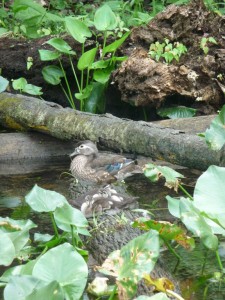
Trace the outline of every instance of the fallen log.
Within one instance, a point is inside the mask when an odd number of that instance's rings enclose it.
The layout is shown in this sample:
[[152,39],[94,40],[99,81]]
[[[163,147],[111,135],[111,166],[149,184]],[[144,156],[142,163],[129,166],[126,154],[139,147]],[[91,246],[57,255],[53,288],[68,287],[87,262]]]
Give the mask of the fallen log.
[[59,105],[34,98],[21,95],[15,95],[8,93],[2,93],[0,96],[0,125],[18,130],[34,130],[49,134],[60,139],[67,140],[75,139],[80,140],[89,139],[95,141],[99,141],[101,145],[108,147],[114,150],[119,150],[143,155],[196,169],[205,170],[209,165],[213,165],[225,166],[225,161],[224,148],[220,151],[213,151],[208,148],[203,139],[194,134],[186,133],[182,131],[172,129],[158,126],[154,124],[141,121],[136,122],[131,120],[124,119],[120,119],[109,114],[101,115],[95,115],[73,110],[69,108],[63,108]]

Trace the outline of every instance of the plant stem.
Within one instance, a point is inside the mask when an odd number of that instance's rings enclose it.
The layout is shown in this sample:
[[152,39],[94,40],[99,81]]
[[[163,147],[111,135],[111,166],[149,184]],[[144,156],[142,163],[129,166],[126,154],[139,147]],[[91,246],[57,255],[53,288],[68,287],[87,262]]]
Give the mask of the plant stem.
[[178,185],[180,189],[181,189],[186,196],[188,196],[188,198],[191,198],[189,199],[193,201],[195,199],[185,190],[187,189],[183,188],[184,187],[180,184]]
[[73,62],[71,58],[71,56],[69,56],[69,58],[71,66],[75,79],[79,92],[80,94],[81,90],[80,86],[76,73],[73,63]]
[[117,285],[115,285],[113,290],[112,293],[111,293],[109,298],[108,299],[108,300],[112,300],[117,290]]
[[147,116],[146,109],[143,107],[144,120],[147,122]]
[[60,81],[60,86],[64,93],[67,99],[70,104],[71,107],[75,109],[74,104],[75,103],[71,102],[71,100],[69,96],[63,86],[61,82]]
[[73,103],[72,107],[75,109],[76,109],[73,98],[70,88],[66,74],[65,70],[64,69],[60,59],[58,59],[59,61],[60,66],[63,73],[67,88],[69,95],[69,97],[71,101],[71,103]]
[[164,242],[171,253],[175,255],[175,257],[179,260],[181,260],[181,258],[171,246],[164,238],[163,240]]
[[74,227],[75,226],[71,225],[71,232],[72,240],[72,244],[75,248],[76,245],[75,242],[74,231]]
[[219,254],[218,249],[216,252],[216,257],[220,268],[223,273],[223,270],[224,272],[223,267]]
[[52,212],[49,212],[50,216],[53,226],[55,234],[56,237],[59,238],[59,234],[57,228],[54,217]]

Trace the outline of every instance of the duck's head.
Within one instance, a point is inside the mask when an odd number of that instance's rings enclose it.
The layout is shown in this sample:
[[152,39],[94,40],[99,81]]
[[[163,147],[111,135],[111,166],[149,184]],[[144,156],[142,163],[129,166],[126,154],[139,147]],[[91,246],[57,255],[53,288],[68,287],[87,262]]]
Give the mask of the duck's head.
[[87,140],[88,141],[83,141],[78,143],[74,151],[70,156],[72,159],[75,156],[79,155],[83,155],[88,156],[92,155],[96,156],[98,154],[98,150],[95,144],[91,141]]

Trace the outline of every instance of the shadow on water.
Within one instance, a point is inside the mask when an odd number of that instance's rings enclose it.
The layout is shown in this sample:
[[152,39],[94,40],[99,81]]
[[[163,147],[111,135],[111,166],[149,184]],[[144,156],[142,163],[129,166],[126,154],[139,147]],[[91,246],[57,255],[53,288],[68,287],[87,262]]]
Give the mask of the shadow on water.
[[[38,231],[45,233],[50,233],[50,220],[46,214],[42,214],[37,215],[31,212],[24,202],[24,197],[32,188],[36,184],[43,188],[56,191],[62,194],[69,200],[69,187],[71,177],[63,172],[68,172],[68,165],[51,166],[51,169],[42,169],[41,171],[33,173],[28,173],[24,175],[8,175],[0,176],[1,185],[0,186],[0,216],[4,217],[8,216],[15,219],[26,218],[30,218],[34,223],[38,224]],[[177,260],[170,252],[166,251],[162,252],[163,259],[166,263],[168,269],[172,272],[175,270],[175,275],[181,285],[183,298],[187,300],[213,299],[220,300],[225,299],[225,284],[214,282],[213,275],[220,270],[214,253],[206,250],[201,244],[197,244],[195,251],[189,252],[180,247],[176,249],[177,253],[182,257],[182,261],[177,266]],[[177,194],[169,190],[165,187],[163,181],[157,184],[150,183],[146,178],[136,176],[135,181],[127,181],[129,191],[140,197],[140,203],[143,208],[148,209],[155,215],[154,218],[158,220],[174,221],[167,209],[167,202],[165,199],[165,195],[177,196]],[[187,177],[184,182],[188,192],[192,193],[195,182],[200,175],[199,171],[183,169],[178,171]]]

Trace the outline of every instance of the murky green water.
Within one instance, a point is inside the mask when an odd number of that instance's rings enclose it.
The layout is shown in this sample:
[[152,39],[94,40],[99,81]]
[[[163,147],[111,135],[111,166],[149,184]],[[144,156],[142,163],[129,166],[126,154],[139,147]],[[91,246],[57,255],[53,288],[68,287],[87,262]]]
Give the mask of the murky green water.
[[[36,223],[41,225],[41,232],[49,232],[50,219],[45,215],[36,215],[30,212],[29,208],[23,204],[25,196],[32,188],[36,184],[43,188],[53,190],[63,194],[67,199],[69,195],[70,176],[63,173],[68,171],[68,165],[63,165],[55,167],[51,165],[51,169],[43,169],[39,172],[31,173],[24,175],[4,176],[0,176],[0,216],[7,216],[18,219],[21,218],[30,218]],[[214,253],[208,251],[199,243],[194,251],[188,252],[181,248],[175,249],[182,258],[182,260],[177,266],[177,260],[170,252],[166,251],[163,255],[169,269],[172,271],[176,270],[175,275],[180,282],[184,299],[189,300],[199,300],[204,299],[211,300],[220,300],[225,299],[225,286],[222,282],[218,283],[214,282],[212,278],[214,272],[218,272],[219,268]],[[150,209],[155,215],[155,219],[168,220],[174,220],[167,211],[167,202],[164,197],[169,194],[173,196],[175,193],[164,187],[164,183],[156,184],[152,184],[141,177],[133,182],[129,181],[129,189],[134,194],[140,196],[142,205],[146,208]],[[187,190],[192,193],[195,179],[199,176],[199,172],[193,171],[182,170],[181,173],[188,177],[185,181]],[[223,249],[221,251],[225,252]]]

